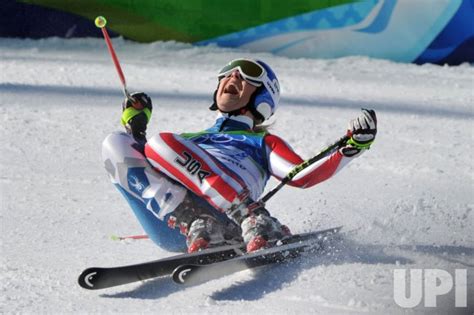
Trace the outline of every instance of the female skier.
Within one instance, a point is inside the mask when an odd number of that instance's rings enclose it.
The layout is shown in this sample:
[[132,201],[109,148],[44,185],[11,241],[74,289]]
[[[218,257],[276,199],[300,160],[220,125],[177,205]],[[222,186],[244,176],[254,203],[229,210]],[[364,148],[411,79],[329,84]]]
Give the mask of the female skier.
[[[111,180],[124,195],[147,234],[159,246],[172,251],[187,249],[189,253],[210,247],[244,241],[249,252],[273,245],[276,241],[291,234],[288,228],[271,215],[258,200],[270,176],[282,179],[297,165],[303,162],[302,158],[292,150],[288,144],[278,136],[271,134],[261,125],[275,113],[280,97],[280,89],[277,77],[267,64],[259,60],[239,59],[232,61],[221,69],[218,75],[218,84],[210,110],[219,112],[214,126],[201,132],[184,134],[160,133],[146,140],[146,129],[152,110],[152,100],[144,93],[135,93],[123,103],[122,123],[128,131],[110,134],[103,142],[103,159]],[[308,188],[329,178],[354,158],[370,147],[376,136],[376,116],[374,111],[363,109],[361,115],[349,123],[348,133],[350,137],[345,146],[300,172],[289,184],[296,187]]]

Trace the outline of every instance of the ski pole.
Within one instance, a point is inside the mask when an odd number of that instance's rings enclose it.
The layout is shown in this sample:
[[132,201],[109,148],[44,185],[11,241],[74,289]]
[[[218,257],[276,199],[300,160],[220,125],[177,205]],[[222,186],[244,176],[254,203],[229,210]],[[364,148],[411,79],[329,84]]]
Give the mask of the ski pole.
[[115,52],[111,41],[107,31],[106,26],[105,28],[107,22],[104,16],[98,16],[95,20],[95,25],[99,28],[101,29],[104,38],[110,54],[112,58],[114,64],[117,71],[123,87],[123,92],[126,98],[129,99],[133,100],[127,90],[125,77],[122,70],[117,56]]
[[148,235],[139,235],[121,236],[111,235],[111,239],[114,240],[124,240],[131,239],[135,240],[144,239],[149,239]]
[[321,152],[307,160],[296,166],[282,179],[280,183],[261,198],[258,202],[265,203],[274,195],[285,185],[293,179],[296,175],[309,166],[322,159],[335,150],[340,148],[346,144],[350,137],[349,135],[345,135],[337,141],[331,145],[322,150]]

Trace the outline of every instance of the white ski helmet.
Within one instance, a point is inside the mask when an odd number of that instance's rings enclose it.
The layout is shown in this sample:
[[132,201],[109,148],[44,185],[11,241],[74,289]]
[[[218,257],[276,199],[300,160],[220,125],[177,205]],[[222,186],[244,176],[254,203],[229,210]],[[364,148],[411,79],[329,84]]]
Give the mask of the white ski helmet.
[[[267,64],[260,60],[244,59],[235,59],[230,62],[219,71],[218,77],[219,81],[230,74],[237,69],[245,80],[258,88],[253,94],[248,104],[243,107],[243,108],[247,107],[255,117],[263,121],[268,119],[276,112],[280,97],[280,89],[279,82],[274,72]],[[214,102],[209,109],[213,110],[218,110],[216,100],[217,88],[214,94]],[[229,115],[236,115],[241,112],[241,108],[232,112],[228,112]]]

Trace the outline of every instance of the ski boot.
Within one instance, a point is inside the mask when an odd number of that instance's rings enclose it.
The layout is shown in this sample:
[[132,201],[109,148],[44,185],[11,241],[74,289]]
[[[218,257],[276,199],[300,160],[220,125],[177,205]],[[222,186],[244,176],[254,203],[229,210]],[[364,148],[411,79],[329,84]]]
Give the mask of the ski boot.
[[261,210],[246,217],[241,224],[242,232],[242,236],[246,244],[247,252],[252,252],[266,247],[270,244],[274,244],[279,240],[291,235],[289,228],[285,225],[281,224],[278,219],[271,217],[266,209],[261,209]]
[[188,253],[199,251],[208,248],[225,245],[241,243],[240,230],[237,225],[230,221],[226,223],[222,222],[215,217],[214,210],[200,204],[194,199],[199,198],[194,196],[188,191],[183,201],[170,215],[168,221],[168,227],[173,228],[178,227],[182,235],[186,236],[186,242],[188,249]]
[[247,199],[247,200],[230,210],[227,215],[240,225],[242,232],[242,237],[246,245],[247,252],[252,252],[269,246],[286,237],[291,236],[291,231],[286,225],[282,225],[279,220],[271,216],[269,212],[265,209],[263,204]]

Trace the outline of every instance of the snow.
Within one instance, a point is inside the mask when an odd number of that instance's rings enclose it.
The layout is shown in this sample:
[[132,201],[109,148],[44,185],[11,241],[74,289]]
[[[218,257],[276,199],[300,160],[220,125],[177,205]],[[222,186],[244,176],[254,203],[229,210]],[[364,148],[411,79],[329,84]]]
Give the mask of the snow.
[[[230,59],[244,56],[263,59],[272,66],[279,76],[282,89],[282,101],[271,131],[286,139],[302,156],[308,158],[342,135],[349,120],[359,114],[360,107],[376,108],[379,119],[379,133],[373,147],[330,180],[311,189],[285,188],[269,201],[268,208],[296,233],[344,225],[345,242],[327,256],[301,259],[294,264],[261,269],[255,273],[247,271],[184,289],[167,279],[159,279],[97,291],[87,291],[77,286],[77,277],[85,267],[131,264],[173,255],[153,245],[151,241],[111,241],[110,235],[141,234],[142,230],[126,203],[109,181],[101,161],[101,143],[107,134],[119,129],[122,96],[120,83],[103,41],[99,39],[53,39],[42,40],[0,39],[0,136],[3,141],[0,157],[1,225],[1,313],[49,313],[280,314],[401,313],[407,311],[394,303],[393,270],[403,268],[443,269],[454,275],[454,269],[468,269],[468,304],[473,311],[474,223],[473,140],[474,68],[468,64],[452,67],[405,64],[359,57],[330,60],[293,59],[212,47],[198,47],[170,42],[138,44],[114,38],[114,44],[131,91],[145,91],[151,95],[155,108],[148,134],[164,131],[199,131],[213,123],[214,115],[207,110],[216,86],[216,71]],[[424,308],[422,303],[414,311],[425,313],[469,312],[467,308],[454,309],[453,291],[438,298],[438,308]]]

